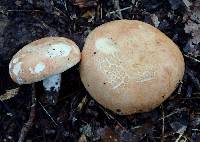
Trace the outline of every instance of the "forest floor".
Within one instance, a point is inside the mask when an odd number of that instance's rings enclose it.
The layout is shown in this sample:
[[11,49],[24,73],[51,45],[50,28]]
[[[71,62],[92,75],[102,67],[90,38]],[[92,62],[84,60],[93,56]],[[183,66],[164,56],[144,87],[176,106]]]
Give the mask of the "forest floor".
[[19,86],[10,80],[8,66],[9,62],[14,54],[25,45],[37,39],[48,36],[61,36],[69,38],[75,41],[82,50],[85,39],[90,31],[103,23],[117,19],[135,19],[143,21],[152,25],[158,28],[173,40],[180,48],[184,56],[186,68],[183,80],[175,92],[161,105],[152,111],[147,113],[142,113],[131,116],[119,116],[102,107],[91,98],[81,82],[79,74],[79,64],[62,74],[63,80],[59,98],[57,105],[53,106],[47,104],[42,95],[42,91],[41,82],[36,84],[36,96],[35,117],[32,126],[26,136],[26,142],[78,142],[91,141],[96,142],[100,141],[105,142],[155,142],[159,141],[166,142],[200,142],[200,0],[119,0],[36,0],[0,0],[0,99],[13,93],[17,95],[9,99],[0,101],[0,142],[17,142],[23,126],[28,120],[32,103],[31,102],[31,85],[25,85]]

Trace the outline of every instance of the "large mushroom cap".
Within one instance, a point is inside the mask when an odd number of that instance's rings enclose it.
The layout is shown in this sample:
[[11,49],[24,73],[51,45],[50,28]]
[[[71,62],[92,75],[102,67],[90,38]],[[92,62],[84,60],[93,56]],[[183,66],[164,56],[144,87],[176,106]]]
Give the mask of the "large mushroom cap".
[[178,47],[167,36],[157,29],[150,25],[136,20],[117,20],[101,25],[92,31],[87,38],[83,49],[80,72],[82,81],[85,87],[93,98],[103,106],[119,114],[126,115],[135,113],[148,111],[160,105],[175,89],[182,78],[184,73],[184,59]]
[[39,81],[44,79],[55,74],[57,74],[61,73],[70,68],[76,64],[80,61],[80,51],[77,45],[72,41],[66,38],[60,37],[47,37],[35,41],[25,46],[15,54],[10,62],[9,66],[9,70],[11,78],[17,83],[20,84],[28,84],[30,83]]

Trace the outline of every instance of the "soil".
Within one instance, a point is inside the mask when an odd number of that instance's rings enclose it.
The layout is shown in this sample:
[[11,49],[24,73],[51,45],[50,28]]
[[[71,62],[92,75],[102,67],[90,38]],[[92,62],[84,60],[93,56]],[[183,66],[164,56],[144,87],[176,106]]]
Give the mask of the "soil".
[[19,87],[19,93],[12,98],[5,101],[0,101],[0,142],[13,142],[18,141],[22,127],[27,121],[29,117],[31,105],[31,85],[25,85],[19,86],[10,79],[8,71],[8,64],[14,54],[25,45],[37,39],[48,36],[63,36],[74,40],[79,46],[81,50],[85,39],[91,30],[105,22],[117,19],[135,19],[143,21],[152,25],[158,28],[173,40],[180,48],[184,56],[186,65],[186,69],[183,80],[177,89],[165,102],[155,109],[147,113],[134,114],[133,116],[119,116],[102,107],[90,97],[80,80],[79,71],[79,64],[62,74],[63,80],[59,98],[57,105],[52,106],[47,103],[42,95],[43,91],[41,82],[36,84],[36,95],[37,99],[36,106],[36,117],[31,128],[26,137],[26,142],[78,142],[91,141],[96,142],[100,141],[105,142],[113,142],[117,141],[124,142],[158,142],[156,141],[170,142],[174,141],[179,142],[200,142],[200,41],[200,0],[194,0],[118,0],[37,0],[0,0],[0,95],[3,95],[7,90]]

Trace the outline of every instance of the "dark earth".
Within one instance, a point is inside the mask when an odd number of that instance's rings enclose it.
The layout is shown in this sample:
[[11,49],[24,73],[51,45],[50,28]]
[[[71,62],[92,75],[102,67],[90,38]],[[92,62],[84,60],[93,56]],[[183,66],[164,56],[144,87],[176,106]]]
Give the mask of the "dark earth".
[[100,142],[161,142],[200,142],[200,0],[115,0],[16,0],[0,0],[0,95],[4,95],[7,90],[19,87],[19,92],[13,97],[7,100],[0,100],[0,142],[17,142],[20,136],[22,128],[29,118],[32,102],[32,92],[31,85],[25,85],[19,86],[10,79],[8,71],[8,64],[14,54],[25,45],[37,39],[48,36],[61,36],[69,38],[75,41],[82,50],[84,41],[90,31],[103,23],[116,19],[137,19],[151,24],[159,29],[172,39],[180,48],[184,56],[186,67],[184,77],[178,88],[165,102],[155,109],[147,113],[135,114],[131,116],[121,116],[114,114],[101,106],[90,97],[80,80],[79,71],[79,64],[62,74],[63,81],[57,105],[53,106],[48,104],[42,94],[43,90],[41,82],[35,84],[36,98],[35,115],[32,126],[25,137],[26,142]]

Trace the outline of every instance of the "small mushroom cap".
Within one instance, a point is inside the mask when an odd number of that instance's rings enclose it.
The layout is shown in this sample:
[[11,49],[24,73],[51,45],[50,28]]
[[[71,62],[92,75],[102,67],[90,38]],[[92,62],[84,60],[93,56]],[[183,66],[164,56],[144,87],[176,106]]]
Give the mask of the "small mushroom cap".
[[86,40],[82,53],[81,65],[80,70],[81,79],[85,87],[92,97],[100,104],[116,113],[123,115],[127,115],[139,112],[146,112],[151,110],[159,105],[170,96],[170,95],[175,89],[182,78],[184,73],[184,59],[179,49],[174,42],[159,30],[148,24],[135,20],[117,20],[102,25],[93,30],[89,35]]
[[28,84],[42,80],[52,75],[62,73],[76,64],[80,61],[80,51],[78,47],[73,41],[66,38],[60,37],[47,37],[35,41],[25,46],[15,54],[10,62],[9,67],[9,72],[11,77],[16,83],[21,84]]

